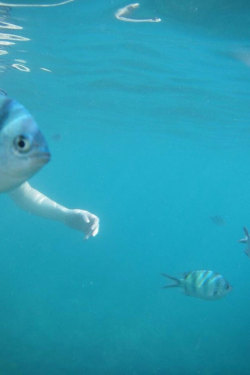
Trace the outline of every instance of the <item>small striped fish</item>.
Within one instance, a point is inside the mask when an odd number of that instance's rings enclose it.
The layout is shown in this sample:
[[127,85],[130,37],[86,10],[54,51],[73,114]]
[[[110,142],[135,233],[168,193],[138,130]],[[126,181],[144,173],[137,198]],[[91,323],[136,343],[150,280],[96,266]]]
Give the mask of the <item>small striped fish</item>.
[[30,114],[21,104],[5,95],[4,91],[0,90],[0,193],[8,191],[20,185],[30,177],[49,161],[50,157],[49,151],[45,140],[36,123]]
[[214,300],[219,299],[225,295],[232,290],[232,288],[222,275],[210,270],[199,270],[186,273],[183,277],[179,279],[166,274],[162,274],[163,276],[175,281],[176,283],[164,286],[164,288],[180,287],[183,288],[185,294],[191,296],[203,299],[210,300]]

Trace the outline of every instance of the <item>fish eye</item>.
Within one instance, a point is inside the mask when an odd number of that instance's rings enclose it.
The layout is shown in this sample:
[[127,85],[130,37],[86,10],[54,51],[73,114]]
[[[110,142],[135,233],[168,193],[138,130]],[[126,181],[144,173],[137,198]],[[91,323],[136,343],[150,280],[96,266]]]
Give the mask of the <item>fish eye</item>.
[[27,153],[31,148],[31,144],[30,140],[27,136],[23,135],[18,135],[14,140],[14,146],[17,151],[21,153]]

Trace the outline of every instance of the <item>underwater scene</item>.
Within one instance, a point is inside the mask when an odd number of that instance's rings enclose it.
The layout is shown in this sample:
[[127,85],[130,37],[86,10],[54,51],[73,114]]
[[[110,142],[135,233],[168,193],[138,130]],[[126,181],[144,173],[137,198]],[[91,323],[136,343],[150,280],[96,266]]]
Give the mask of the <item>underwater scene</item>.
[[0,375],[250,375],[250,108],[250,3],[246,0],[143,0],[139,3],[130,3],[123,0],[6,0],[0,3],[0,182],[1,202],[0,230],[1,240],[0,263]]

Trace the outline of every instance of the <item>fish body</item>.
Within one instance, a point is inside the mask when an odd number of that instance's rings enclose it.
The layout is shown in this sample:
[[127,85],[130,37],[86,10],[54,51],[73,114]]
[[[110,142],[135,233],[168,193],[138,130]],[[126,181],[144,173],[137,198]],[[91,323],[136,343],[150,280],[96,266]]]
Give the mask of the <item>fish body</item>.
[[239,240],[240,244],[241,243],[247,244],[246,245],[245,251],[244,251],[247,256],[250,257],[250,236],[248,231],[246,227],[243,227],[244,233],[245,233],[245,237],[244,238]]
[[164,288],[181,287],[186,295],[208,300],[216,300],[221,298],[227,294],[232,288],[222,275],[213,271],[209,270],[199,270],[193,271],[187,273],[180,279],[164,274],[162,275],[171,279],[176,283],[164,286]]
[[28,179],[44,165],[50,160],[50,154],[46,142],[35,121],[28,111],[21,104],[5,95],[0,93],[0,193],[14,189]]

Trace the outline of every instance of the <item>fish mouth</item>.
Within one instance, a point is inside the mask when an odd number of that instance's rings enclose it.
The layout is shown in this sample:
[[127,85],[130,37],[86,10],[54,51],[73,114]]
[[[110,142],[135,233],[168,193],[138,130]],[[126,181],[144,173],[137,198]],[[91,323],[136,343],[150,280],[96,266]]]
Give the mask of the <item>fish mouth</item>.
[[51,155],[50,152],[45,152],[43,153],[42,153],[40,157],[42,157],[42,159],[49,161],[51,159]]
[[32,155],[35,160],[36,158],[36,163],[39,165],[43,165],[49,162],[51,158],[51,156],[50,152],[38,152]]

